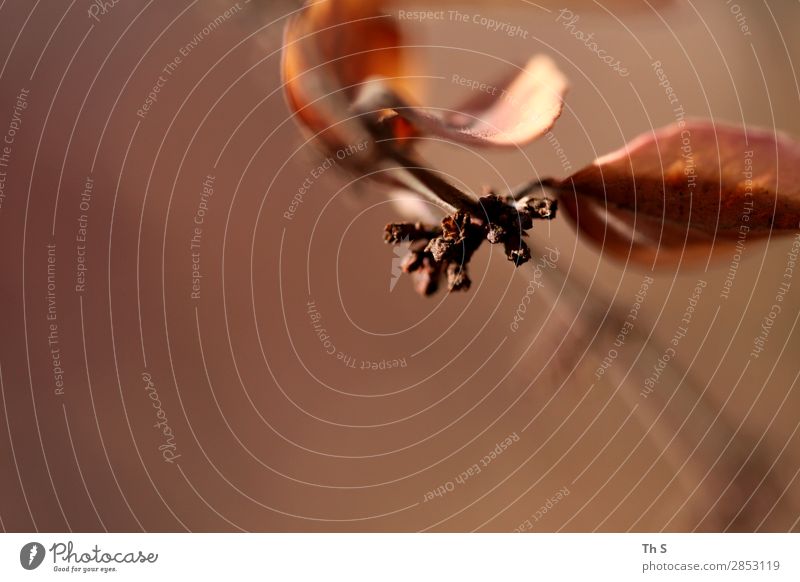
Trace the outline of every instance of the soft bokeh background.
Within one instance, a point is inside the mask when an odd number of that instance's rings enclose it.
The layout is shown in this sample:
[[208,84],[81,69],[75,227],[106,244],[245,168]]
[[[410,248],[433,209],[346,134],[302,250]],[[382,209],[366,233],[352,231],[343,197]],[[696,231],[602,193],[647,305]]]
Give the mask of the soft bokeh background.
[[[793,282],[758,360],[748,356],[782,280],[792,237],[747,242],[728,300],[719,298],[732,256],[719,262],[656,271],[631,337],[600,381],[593,374],[620,329],[613,313],[627,314],[647,271],[613,261],[581,241],[565,219],[536,226],[535,247],[557,249],[559,272],[547,269],[518,330],[509,328],[532,274],[514,272],[501,253],[484,247],[473,262],[474,287],[469,293],[420,298],[403,277],[392,288],[394,251],[381,243],[382,225],[398,217],[390,196],[367,181],[331,170],[316,178],[290,221],[283,215],[321,158],[298,129],[282,97],[279,64],[282,23],[300,4],[281,1],[120,2],[92,20],[87,1],[44,3],[8,0],[0,8],[0,134],[5,135],[21,88],[30,92],[13,144],[0,217],[2,280],[0,524],[6,531],[172,531],[195,530],[324,531],[444,530],[455,531],[797,530],[800,502],[797,374],[799,290]],[[443,8],[517,24],[528,34],[514,38],[456,20],[402,22],[430,80],[427,100],[445,106],[467,96],[452,74],[491,83],[538,51],[551,55],[572,81],[567,107],[554,132],[573,171],[647,129],[675,120],[651,64],[660,60],[687,114],[781,129],[800,137],[796,61],[800,55],[798,2],[572,3],[578,26],[629,68],[629,77],[616,75],[555,19],[563,5],[509,1],[501,3],[445,3]],[[445,144],[426,144],[426,159],[472,189],[511,186],[537,175],[564,176],[563,160],[546,139],[518,152],[473,151]],[[688,332],[652,396],[641,398],[642,383],[674,334],[697,280],[707,282]],[[78,218],[87,214],[86,288],[76,292]],[[194,263],[190,243],[207,176],[214,178]],[[48,320],[48,244],[55,244],[55,320]],[[57,347],[66,385],[56,394],[52,348]],[[308,312],[310,301],[331,343],[321,343]],[[161,75],[164,79],[150,111],[136,115]],[[87,176],[95,182],[88,211],[79,207]],[[192,298],[193,270],[200,266],[200,297]],[[163,70],[183,49],[186,54],[170,75]],[[175,437],[167,443],[157,424],[167,422]],[[490,453],[510,435],[512,444],[493,458]],[[229,10],[208,35],[202,29]],[[47,343],[54,322],[59,343]],[[482,470],[457,481],[476,464]]]

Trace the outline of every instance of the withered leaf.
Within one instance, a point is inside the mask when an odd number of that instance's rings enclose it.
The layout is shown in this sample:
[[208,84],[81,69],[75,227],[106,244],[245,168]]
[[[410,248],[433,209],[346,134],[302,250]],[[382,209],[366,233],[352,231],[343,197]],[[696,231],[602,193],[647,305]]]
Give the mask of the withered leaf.
[[607,205],[593,198],[565,192],[560,201],[560,209],[576,224],[580,237],[600,247],[613,259],[634,262],[649,266],[660,265],[673,265],[680,262],[693,263],[707,260],[710,254],[724,256],[735,243],[733,239],[724,242],[703,231],[692,229],[622,208]]
[[797,230],[800,222],[800,143],[779,132],[721,124],[700,119],[673,124],[637,137],[619,150],[597,159],[594,163],[555,185],[561,191],[560,202],[566,213],[577,225],[580,233],[601,246],[613,256],[643,262],[672,262],[704,257],[724,251],[739,237],[753,238]]
[[736,236],[743,225],[750,233],[761,235],[777,230],[796,230],[800,221],[800,143],[783,134],[769,130],[738,127],[694,119],[681,124],[677,123],[637,137],[620,150],[599,158],[593,163],[560,183],[560,188],[584,196],[661,221],[695,229],[718,236]]
[[393,84],[405,77],[406,60],[402,48],[402,34],[396,20],[380,12],[376,2],[359,2],[355,0],[341,0],[311,3],[287,23],[284,33],[282,60],[282,73],[285,94],[289,105],[307,130],[334,149],[342,148],[350,144],[370,143],[372,137],[357,119],[348,119],[347,113],[351,100],[363,81],[372,76],[385,77],[394,90],[399,90]]
[[568,81],[551,59],[543,54],[530,59],[525,68],[510,78],[491,86],[491,93],[485,92],[452,110],[431,109],[398,102],[395,107],[398,114],[407,119],[423,133],[440,136],[451,141],[482,146],[496,146],[515,147],[527,144],[549,131],[562,112],[564,96],[568,88]]

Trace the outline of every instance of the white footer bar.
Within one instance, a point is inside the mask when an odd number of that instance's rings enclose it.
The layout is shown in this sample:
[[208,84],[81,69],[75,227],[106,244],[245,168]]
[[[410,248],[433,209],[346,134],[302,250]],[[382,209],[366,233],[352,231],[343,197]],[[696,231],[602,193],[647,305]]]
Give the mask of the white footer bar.
[[800,534],[55,534],[0,534],[0,580],[176,580],[190,576],[234,582],[247,580],[402,581],[430,580],[479,581],[557,580],[655,580],[737,580],[800,581]]

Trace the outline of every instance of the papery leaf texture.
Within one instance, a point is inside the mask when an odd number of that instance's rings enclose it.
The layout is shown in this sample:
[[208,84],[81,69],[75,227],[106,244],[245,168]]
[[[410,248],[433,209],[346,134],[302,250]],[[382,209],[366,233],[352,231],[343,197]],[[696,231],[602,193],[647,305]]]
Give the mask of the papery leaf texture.
[[557,183],[564,211],[577,223],[580,231],[615,255],[646,261],[652,260],[660,253],[665,256],[689,252],[743,237],[755,238],[797,231],[800,225],[800,142],[778,131],[700,120],[685,120],[640,135],[618,150],[599,158],[573,175]]

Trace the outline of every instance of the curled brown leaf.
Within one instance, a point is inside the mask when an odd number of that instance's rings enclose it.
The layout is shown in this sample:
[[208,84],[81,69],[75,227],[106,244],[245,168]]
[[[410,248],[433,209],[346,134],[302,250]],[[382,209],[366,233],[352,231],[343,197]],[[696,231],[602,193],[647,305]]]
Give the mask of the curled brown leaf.
[[523,69],[504,81],[493,84],[491,93],[483,93],[476,99],[472,99],[452,110],[431,109],[407,104],[397,99],[392,105],[399,115],[407,119],[423,133],[432,134],[452,141],[481,146],[518,147],[531,142],[549,131],[562,112],[564,96],[568,88],[568,82],[553,60],[543,54],[532,57]]
[[601,242],[614,254],[650,261],[659,253],[666,255],[683,253],[684,247],[708,247],[715,240],[733,239],[743,235],[757,237],[797,230],[800,224],[800,143],[780,132],[693,120],[673,124],[637,137],[621,149],[602,157],[556,185],[561,192],[561,202],[565,212],[576,221],[581,232],[596,242]]

